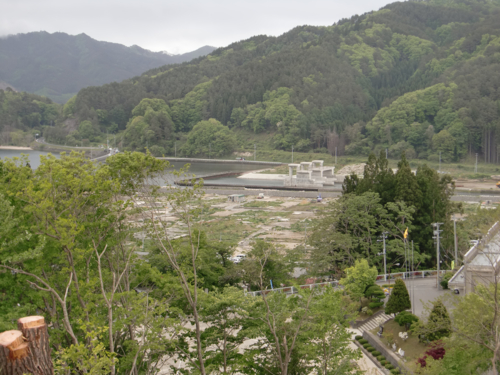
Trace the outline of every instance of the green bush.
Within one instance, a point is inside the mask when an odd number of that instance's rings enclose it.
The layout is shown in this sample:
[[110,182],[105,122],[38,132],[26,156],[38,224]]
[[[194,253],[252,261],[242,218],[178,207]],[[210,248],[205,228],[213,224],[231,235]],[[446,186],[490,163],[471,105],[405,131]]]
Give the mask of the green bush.
[[359,335],[356,335],[355,338],[356,340],[360,341],[363,337]]
[[373,347],[371,346],[367,348],[366,349],[371,353],[372,353],[376,351],[377,350]]
[[370,302],[368,306],[370,309],[374,309],[380,307],[384,305],[384,302]]
[[388,361],[384,359],[384,361],[383,359],[380,363],[384,366],[390,363]]
[[454,273],[450,272],[447,272],[443,277],[440,283],[440,284],[443,288],[444,289],[448,289],[448,283],[450,279],[454,276]]
[[362,339],[358,340],[360,344],[366,344],[369,342],[365,339]]
[[381,361],[385,360],[385,357],[381,355],[379,355],[376,357],[379,362],[383,362]]
[[374,351],[372,354],[376,357],[381,356],[381,353],[378,351]]
[[362,345],[365,349],[367,349],[372,346],[368,343],[366,343]]
[[401,374],[400,370],[397,368],[393,368],[395,369],[391,369],[390,372],[390,373],[394,375],[398,375]]
[[401,326],[405,326],[410,327],[412,323],[416,322],[420,319],[418,317],[411,313],[406,311],[403,311],[396,316],[394,320],[396,322]]
[[387,364],[386,366],[385,364],[385,368],[389,370],[393,370],[394,368],[395,367],[391,364]]

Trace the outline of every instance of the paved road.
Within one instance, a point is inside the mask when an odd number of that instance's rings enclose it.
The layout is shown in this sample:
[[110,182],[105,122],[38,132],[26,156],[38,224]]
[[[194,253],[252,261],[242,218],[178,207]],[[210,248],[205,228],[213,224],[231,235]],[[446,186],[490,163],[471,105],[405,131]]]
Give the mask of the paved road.
[[[450,290],[437,290],[436,285],[436,281],[435,277],[433,278],[418,278],[411,280],[409,279],[405,280],[406,285],[408,290],[410,294],[410,300],[412,300],[414,314],[420,317],[425,314],[424,304],[427,304],[435,300],[439,297],[452,294],[453,292]],[[378,282],[378,284],[388,284],[388,282]],[[395,283],[391,280],[391,284]]]

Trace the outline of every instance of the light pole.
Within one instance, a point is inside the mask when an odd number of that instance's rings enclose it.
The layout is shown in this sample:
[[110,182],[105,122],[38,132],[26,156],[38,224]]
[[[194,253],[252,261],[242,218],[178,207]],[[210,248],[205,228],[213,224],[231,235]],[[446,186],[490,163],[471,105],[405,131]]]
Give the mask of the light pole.
[[454,226],[454,241],[455,259],[455,267],[458,268],[458,246],[457,242],[456,225],[456,218],[454,214],[453,218]]
[[399,263],[394,263],[390,265],[389,268],[389,284],[390,286],[390,282],[391,278],[390,279],[391,271],[393,266],[398,266],[401,264]]
[[437,239],[437,249],[436,247],[437,255],[437,269],[436,286],[439,291],[439,283],[440,263],[440,233],[443,230],[439,230],[440,225],[443,225],[443,223],[432,223],[432,225],[435,229],[433,235],[434,233],[435,237],[432,237]]
[[[379,253],[377,254],[380,255],[382,254],[384,257],[384,281],[387,281],[387,272],[386,253],[386,243],[385,241],[387,237],[388,232],[383,232],[381,236],[382,237],[383,247],[383,253]],[[377,242],[380,242],[382,240],[377,240]]]

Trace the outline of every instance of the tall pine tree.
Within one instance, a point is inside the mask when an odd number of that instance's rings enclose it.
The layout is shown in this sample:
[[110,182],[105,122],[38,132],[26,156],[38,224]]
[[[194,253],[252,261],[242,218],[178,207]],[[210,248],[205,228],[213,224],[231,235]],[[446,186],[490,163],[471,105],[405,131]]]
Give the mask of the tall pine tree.
[[398,164],[398,170],[395,176],[396,182],[395,197],[395,201],[404,201],[408,206],[412,205],[418,210],[421,204],[421,192],[418,185],[416,176],[412,172],[408,161],[404,152],[403,152],[400,160]]
[[405,284],[401,279],[397,279],[394,287],[385,308],[385,314],[396,314],[411,308],[411,303],[409,298],[409,294]]

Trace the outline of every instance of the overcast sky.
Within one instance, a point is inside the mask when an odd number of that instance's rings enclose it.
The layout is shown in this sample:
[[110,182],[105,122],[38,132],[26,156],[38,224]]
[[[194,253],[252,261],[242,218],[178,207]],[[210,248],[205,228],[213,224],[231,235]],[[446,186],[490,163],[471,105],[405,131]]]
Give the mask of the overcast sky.
[[324,26],[333,24],[340,19],[378,9],[393,1],[383,0],[255,0],[163,0],[2,0],[0,8],[0,36],[36,31],[63,32],[73,35],[84,33],[97,40],[119,43],[129,46],[136,45],[155,51],[167,51],[173,53],[182,53],[191,51],[205,45],[220,47],[226,46],[230,43],[261,34],[278,36],[298,25],[309,25]]

